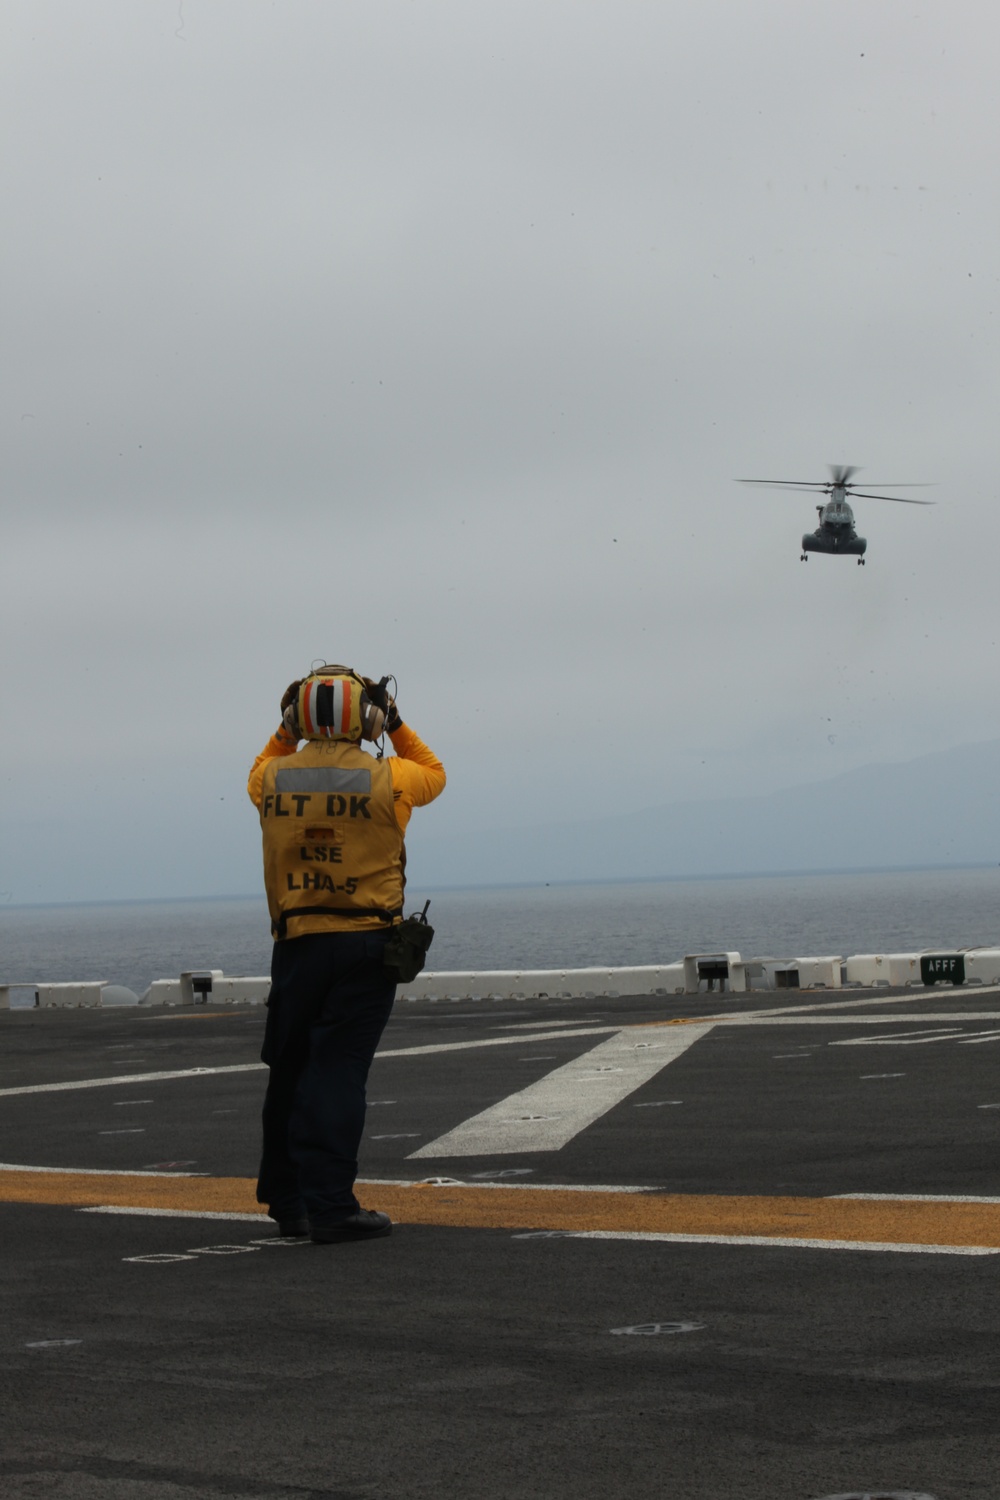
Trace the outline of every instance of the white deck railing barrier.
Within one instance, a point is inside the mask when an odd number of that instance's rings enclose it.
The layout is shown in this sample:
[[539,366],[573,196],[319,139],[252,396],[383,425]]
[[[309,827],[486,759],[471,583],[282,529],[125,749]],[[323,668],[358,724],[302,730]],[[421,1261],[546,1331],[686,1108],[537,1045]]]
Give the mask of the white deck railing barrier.
[[[690,995],[716,990],[746,995],[753,990],[798,989],[838,989],[844,984],[860,988],[922,986],[939,983],[983,985],[1000,984],[1000,946],[915,952],[746,959],[735,951],[686,955],[683,960],[663,965],[519,970],[427,971],[397,989],[401,1001],[440,1000],[616,999],[620,997]],[[154,980],[142,996],[105,980],[70,983],[0,983],[0,1009],[10,1009],[11,990],[34,990],[34,1004],[40,1008],[117,1006],[127,1004],[179,1006],[199,1003],[260,1005],[265,1002],[271,985],[268,976],[228,977],[220,969],[184,970],[178,978]]]
[[35,985],[35,1006],[41,1008],[62,1007],[81,1008],[98,1008],[104,1005],[138,1004],[138,996],[132,991],[123,986],[112,984],[107,981],[87,981],[83,982],[42,983]]

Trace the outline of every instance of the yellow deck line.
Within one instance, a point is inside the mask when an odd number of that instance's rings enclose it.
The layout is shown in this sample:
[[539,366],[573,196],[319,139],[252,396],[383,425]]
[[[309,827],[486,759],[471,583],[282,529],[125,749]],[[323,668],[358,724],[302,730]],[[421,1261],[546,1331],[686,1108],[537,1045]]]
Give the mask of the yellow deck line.
[[[389,1213],[398,1223],[512,1230],[598,1231],[815,1240],[862,1243],[1000,1248],[1000,1205],[952,1201],[858,1200],[829,1198],[675,1194],[626,1194],[513,1186],[506,1187],[360,1185],[362,1200]],[[0,1170],[0,1201],[78,1207],[110,1206],[163,1208],[195,1212],[257,1212],[253,1178],[161,1178]]]

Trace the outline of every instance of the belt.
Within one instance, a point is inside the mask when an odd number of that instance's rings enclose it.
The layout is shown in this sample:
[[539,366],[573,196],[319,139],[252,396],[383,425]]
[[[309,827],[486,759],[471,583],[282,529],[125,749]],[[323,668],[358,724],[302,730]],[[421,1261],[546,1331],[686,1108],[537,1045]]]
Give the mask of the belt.
[[403,911],[402,907],[391,910],[377,907],[361,908],[357,907],[343,908],[316,905],[296,907],[282,912],[276,922],[272,923],[272,934],[277,942],[287,938],[287,923],[290,918],[318,915],[332,915],[357,919],[375,916],[390,924],[398,917],[402,917]]

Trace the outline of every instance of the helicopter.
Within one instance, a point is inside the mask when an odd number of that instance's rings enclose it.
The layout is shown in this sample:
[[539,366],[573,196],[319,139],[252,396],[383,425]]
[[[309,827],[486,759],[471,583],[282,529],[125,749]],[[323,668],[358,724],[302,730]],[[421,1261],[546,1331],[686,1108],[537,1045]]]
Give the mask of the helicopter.
[[[814,482],[741,480],[742,483],[775,487],[786,487],[811,492],[820,491],[830,498],[816,507],[820,523],[816,531],[803,535],[800,561],[807,561],[810,552],[855,555],[859,566],[864,566],[867,540],[856,533],[853,513],[847,497],[872,498],[913,504],[930,505],[933,501],[881,495],[858,491],[850,477],[859,470],[854,466],[830,466],[831,481],[826,483]],[[896,488],[919,487],[915,484],[881,484],[879,488]]]

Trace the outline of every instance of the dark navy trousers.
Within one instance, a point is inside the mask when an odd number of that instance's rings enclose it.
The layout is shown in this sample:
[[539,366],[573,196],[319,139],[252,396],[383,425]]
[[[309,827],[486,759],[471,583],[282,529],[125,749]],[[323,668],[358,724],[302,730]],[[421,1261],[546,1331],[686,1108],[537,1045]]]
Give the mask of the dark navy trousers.
[[370,1064],[394,1003],[396,982],[383,968],[384,932],[318,933],[275,943],[262,1059],[271,1069],[263,1109],[263,1149],[257,1188],[257,1200],[267,1205],[271,1217],[282,1220],[307,1216],[316,1227],[336,1224],[359,1208],[353,1190],[366,1110],[366,1083]]

